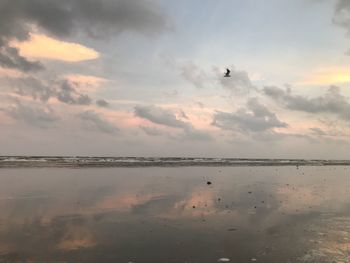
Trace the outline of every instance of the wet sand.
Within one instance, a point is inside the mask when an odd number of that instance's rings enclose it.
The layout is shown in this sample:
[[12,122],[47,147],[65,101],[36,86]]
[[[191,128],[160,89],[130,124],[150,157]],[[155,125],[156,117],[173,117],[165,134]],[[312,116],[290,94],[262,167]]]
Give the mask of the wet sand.
[[148,262],[153,263],[162,262],[215,262],[226,257],[231,262],[350,262],[350,166],[282,167],[247,167],[193,167],[101,168],[22,168],[0,169],[0,262]]

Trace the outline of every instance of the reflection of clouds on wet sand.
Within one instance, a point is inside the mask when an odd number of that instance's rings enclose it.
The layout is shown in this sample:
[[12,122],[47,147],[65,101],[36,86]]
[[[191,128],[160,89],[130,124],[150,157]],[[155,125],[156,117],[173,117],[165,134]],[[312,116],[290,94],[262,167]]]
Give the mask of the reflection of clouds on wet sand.
[[133,194],[125,194],[119,195],[121,194],[112,195],[108,196],[102,200],[96,205],[96,209],[99,210],[114,210],[127,212],[131,210],[133,207],[144,204],[148,202],[153,200],[157,200],[165,197],[167,195],[161,194],[155,194],[155,193],[140,195],[142,194],[137,194],[131,193]]
[[316,222],[312,222],[312,224],[308,230],[310,233],[310,237],[308,241],[308,246],[310,248],[305,255],[299,259],[303,262],[309,262],[313,263],[320,262],[349,262],[350,254],[350,217],[339,217],[330,215],[330,216],[321,220],[317,220]]
[[[299,183],[282,183],[275,190],[274,194],[279,203],[279,211],[290,214],[321,212],[343,212],[348,210],[348,208],[350,197],[350,182],[348,179],[348,175],[346,170],[341,168],[335,169],[325,168],[322,170],[313,173],[313,170],[309,167],[308,169],[304,168],[304,170],[310,170],[306,174],[298,178]],[[314,168],[315,170],[321,168]]]
[[208,215],[213,214],[217,212],[217,208],[215,206],[213,189],[206,187],[198,187],[193,190],[186,199],[179,201],[174,204],[173,209],[170,213],[174,213],[179,216],[183,215],[190,216],[197,216]]
[[168,210],[167,213],[160,215],[165,218],[173,219],[200,218],[203,220],[206,218],[224,218],[228,220],[236,219],[241,218],[240,212],[237,208],[229,207],[228,205],[224,205],[224,201],[218,196],[218,190],[214,188],[210,188],[205,186],[198,186],[193,189],[188,195],[174,203],[171,209]]
[[306,187],[302,187],[282,186],[277,189],[276,194],[277,199],[280,200],[279,210],[286,213],[292,213],[292,214],[300,212],[309,212],[311,208],[322,205],[323,198],[319,193],[311,188]]
[[62,239],[57,245],[57,249],[59,250],[66,251],[70,251],[79,249],[90,248],[96,245],[97,243],[93,236],[88,230],[87,228],[81,227],[77,227],[76,225],[76,227],[68,229],[66,233]]
[[[177,262],[214,262],[222,256],[235,257],[238,262],[248,262],[253,256],[260,262],[274,262],[275,256],[282,262],[288,262],[288,256],[293,255],[303,262],[322,262],[320,255],[341,259],[349,250],[348,234],[350,227],[346,217],[342,219],[338,215],[336,220],[325,220],[325,213],[344,213],[348,211],[349,195],[346,171],[336,173],[327,168],[308,169],[256,167],[224,168],[195,168],[104,169],[58,170],[49,176],[42,170],[30,170],[30,175],[24,170],[18,171],[18,178],[32,176],[42,173],[35,182],[25,181],[30,187],[20,187],[21,180],[17,180],[12,189],[0,193],[5,197],[11,195],[11,199],[0,199],[0,262],[16,262],[8,259],[17,253],[19,257],[18,262],[25,262],[30,259],[48,259],[52,262],[66,261],[72,255],[83,254],[88,258],[87,262],[96,262],[96,257],[100,256],[97,261],[112,262],[104,257],[112,254],[120,257],[115,262],[128,262],[130,254],[137,254],[148,262],[164,262],[152,260],[161,245],[163,251],[179,243],[189,251],[180,253],[182,257]],[[205,253],[213,253],[215,260]],[[59,260],[55,258],[58,254],[63,257]],[[213,183],[207,186],[207,178]],[[311,261],[318,256],[321,260]],[[305,176],[295,174],[305,172]],[[0,185],[4,180],[0,176]],[[325,182],[332,175],[332,180]]]

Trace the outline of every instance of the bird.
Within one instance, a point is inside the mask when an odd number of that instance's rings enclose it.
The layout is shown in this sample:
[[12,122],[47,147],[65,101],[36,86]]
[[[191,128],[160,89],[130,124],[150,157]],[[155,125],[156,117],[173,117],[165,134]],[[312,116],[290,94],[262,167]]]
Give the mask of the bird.
[[226,69],[226,73],[225,73],[224,77],[231,77],[230,74],[231,71],[228,69]]

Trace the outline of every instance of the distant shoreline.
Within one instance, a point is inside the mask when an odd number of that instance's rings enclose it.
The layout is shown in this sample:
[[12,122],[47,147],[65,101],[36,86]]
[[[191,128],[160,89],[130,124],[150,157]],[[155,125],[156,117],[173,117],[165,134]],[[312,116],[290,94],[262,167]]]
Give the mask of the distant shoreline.
[[155,157],[75,157],[71,156],[61,157],[39,156],[0,156],[0,168],[38,168],[53,167],[80,168],[89,167],[93,168],[114,167],[175,167],[198,166],[210,166],[214,167],[227,166],[350,166],[350,160],[333,160],[311,159],[276,159],[242,158],[199,158],[163,157],[159,158]]

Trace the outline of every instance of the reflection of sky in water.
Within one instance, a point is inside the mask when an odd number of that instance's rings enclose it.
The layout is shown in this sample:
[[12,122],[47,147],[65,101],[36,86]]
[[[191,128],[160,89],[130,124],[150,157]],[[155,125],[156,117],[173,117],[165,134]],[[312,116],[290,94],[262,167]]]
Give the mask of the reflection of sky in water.
[[[222,257],[231,258],[233,262],[248,262],[254,257],[260,262],[332,262],[331,260],[346,262],[350,249],[350,182],[347,167],[241,167],[211,168],[205,167],[188,168],[122,168],[100,169],[0,169],[0,262],[209,262],[215,262]],[[209,179],[213,184],[207,185]]]

